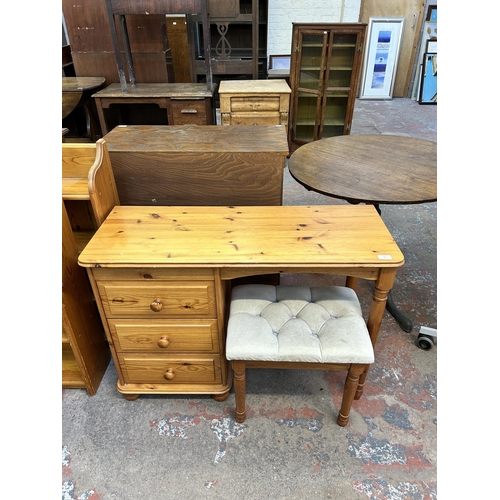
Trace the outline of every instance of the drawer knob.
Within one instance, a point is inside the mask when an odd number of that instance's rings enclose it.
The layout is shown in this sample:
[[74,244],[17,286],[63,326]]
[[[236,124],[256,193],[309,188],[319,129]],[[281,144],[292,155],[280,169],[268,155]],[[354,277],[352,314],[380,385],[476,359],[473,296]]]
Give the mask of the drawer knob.
[[158,342],[157,343],[158,347],[163,348],[164,348],[168,347],[169,343],[168,338],[167,336],[162,336]]
[[165,372],[164,377],[165,379],[169,380],[173,380],[174,378],[174,374],[172,369],[169,369]]
[[155,299],[150,305],[151,310],[155,312],[160,312],[163,306],[161,299]]

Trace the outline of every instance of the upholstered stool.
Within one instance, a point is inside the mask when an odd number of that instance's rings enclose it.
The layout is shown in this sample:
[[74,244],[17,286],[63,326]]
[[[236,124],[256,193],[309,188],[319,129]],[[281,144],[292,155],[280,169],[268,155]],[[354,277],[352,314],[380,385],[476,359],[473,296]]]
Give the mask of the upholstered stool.
[[357,389],[360,376],[375,359],[372,344],[356,293],[350,288],[338,286],[314,287],[285,285],[281,286],[250,284],[233,287],[232,291],[226,343],[226,358],[230,360],[234,374],[234,384],[236,400],[236,420],[242,423],[245,419],[245,368],[259,368],[341,370],[348,370],[338,422],[341,427],[347,425],[351,406]]

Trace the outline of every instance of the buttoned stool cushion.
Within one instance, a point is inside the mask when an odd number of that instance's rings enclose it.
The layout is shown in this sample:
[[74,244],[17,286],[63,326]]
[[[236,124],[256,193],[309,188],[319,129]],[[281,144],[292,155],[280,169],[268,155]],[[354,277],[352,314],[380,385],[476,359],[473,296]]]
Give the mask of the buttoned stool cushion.
[[[280,362],[320,364],[324,363],[361,365],[365,366],[374,362],[374,354],[372,344],[357,295],[352,289],[340,286],[310,287],[306,286],[249,284],[233,287],[227,328],[226,355],[227,360],[245,360],[251,368],[251,362]],[[235,380],[235,392],[239,388]]]
[[287,285],[276,286],[251,284],[238,286],[233,289],[227,330],[226,359],[323,363],[354,363],[371,364],[374,360],[373,348],[356,293],[350,288],[338,286],[314,287]]

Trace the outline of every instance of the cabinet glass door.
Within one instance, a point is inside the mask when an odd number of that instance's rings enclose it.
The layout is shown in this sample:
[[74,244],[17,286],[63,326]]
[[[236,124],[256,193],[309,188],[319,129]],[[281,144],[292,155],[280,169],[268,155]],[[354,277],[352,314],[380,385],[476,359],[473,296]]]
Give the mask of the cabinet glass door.
[[324,81],[325,74],[322,62],[325,58],[329,31],[322,31],[313,33],[303,33],[301,43],[301,53],[298,92],[297,93],[297,109],[295,129],[295,139],[302,141],[309,142],[318,139]]
[[322,129],[320,132],[320,138],[332,137],[344,134],[345,121],[348,107],[349,94],[341,92],[327,92],[324,104],[324,116]]
[[351,87],[351,83],[356,52],[357,34],[334,34],[333,39],[331,55],[329,59],[327,75],[327,86],[325,96],[325,102],[323,103],[324,115],[323,129],[320,133],[321,138],[333,137],[344,134],[344,130],[348,108],[350,93],[354,91]]

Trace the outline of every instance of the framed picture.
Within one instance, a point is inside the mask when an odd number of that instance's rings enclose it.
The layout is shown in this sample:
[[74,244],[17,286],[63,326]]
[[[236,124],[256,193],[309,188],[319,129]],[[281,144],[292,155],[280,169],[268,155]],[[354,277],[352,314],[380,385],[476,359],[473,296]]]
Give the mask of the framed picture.
[[291,55],[269,55],[269,69],[274,70],[289,70],[291,61]]
[[437,21],[437,5],[429,5],[428,8],[427,12],[426,21],[438,22]]
[[370,18],[368,27],[367,42],[367,47],[365,51],[363,65],[361,81],[360,99],[392,99],[395,80],[402,39],[405,18]]
[[437,53],[425,53],[422,67],[420,88],[419,103],[422,104],[437,104]]
[[426,41],[425,53],[437,53],[437,38],[432,38]]
[[[422,36],[418,53],[417,58],[419,62],[412,89],[411,98],[415,100],[419,100],[422,66],[422,61],[426,52],[437,52],[437,22],[431,21],[425,21],[422,32]],[[432,41],[436,42],[436,50],[431,50],[432,44],[429,47],[428,42]]]

